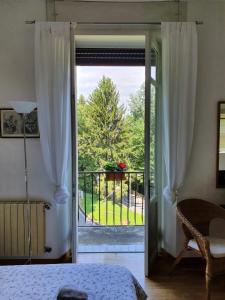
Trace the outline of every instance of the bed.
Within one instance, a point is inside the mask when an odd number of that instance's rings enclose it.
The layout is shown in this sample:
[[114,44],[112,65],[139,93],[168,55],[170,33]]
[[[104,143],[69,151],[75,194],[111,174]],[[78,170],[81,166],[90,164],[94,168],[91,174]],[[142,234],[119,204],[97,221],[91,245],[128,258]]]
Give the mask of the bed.
[[52,265],[40,265],[0,266],[0,300],[52,300],[57,298],[57,295],[60,289],[64,287],[69,287],[87,292],[94,300],[143,300],[147,299],[146,294],[138,282],[130,272],[126,268],[114,265],[100,264],[56,264]]

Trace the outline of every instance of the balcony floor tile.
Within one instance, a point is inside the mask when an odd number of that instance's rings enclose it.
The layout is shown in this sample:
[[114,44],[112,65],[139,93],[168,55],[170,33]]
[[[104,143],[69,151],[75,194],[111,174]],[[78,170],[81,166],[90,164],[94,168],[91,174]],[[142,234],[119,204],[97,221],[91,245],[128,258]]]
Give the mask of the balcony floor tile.
[[144,226],[81,226],[78,230],[78,238],[79,242],[78,251],[80,253],[109,252],[144,252]]

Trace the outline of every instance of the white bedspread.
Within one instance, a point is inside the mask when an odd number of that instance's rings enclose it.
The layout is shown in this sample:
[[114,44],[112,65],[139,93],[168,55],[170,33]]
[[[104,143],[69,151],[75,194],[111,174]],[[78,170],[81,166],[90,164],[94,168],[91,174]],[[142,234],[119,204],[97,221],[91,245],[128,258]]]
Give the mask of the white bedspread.
[[34,265],[12,266],[0,266],[0,300],[51,300],[56,299],[58,293],[61,288],[67,286],[84,291],[94,296],[94,300],[134,300],[138,299],[143,300],[147,298],[143,290],[137,281],[127,269],[119,266],[100,264],[56,264],[52,265]]

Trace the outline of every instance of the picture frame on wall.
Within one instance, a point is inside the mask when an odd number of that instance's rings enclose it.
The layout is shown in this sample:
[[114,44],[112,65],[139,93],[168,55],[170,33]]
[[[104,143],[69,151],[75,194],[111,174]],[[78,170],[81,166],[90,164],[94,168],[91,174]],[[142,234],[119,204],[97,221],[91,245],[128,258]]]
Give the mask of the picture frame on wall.
[[[24,131],[23,119],[22,115],[18,114],[15,110],[8,108],[3,108],[5,109],[0,109],[1,131],[1,137],[4,138],[23,138],[23,129]],[[37,109],[26,115],[25,129],[26,137],[29,138],[39,138],[40,136],[38,125]]]

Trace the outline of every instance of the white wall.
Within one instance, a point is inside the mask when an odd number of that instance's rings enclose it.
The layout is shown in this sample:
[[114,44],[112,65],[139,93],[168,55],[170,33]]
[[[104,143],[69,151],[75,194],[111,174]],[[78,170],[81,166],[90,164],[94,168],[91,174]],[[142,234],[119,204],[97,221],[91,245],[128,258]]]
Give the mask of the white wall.
[[[156,3],[152,2],[146,3],[114,3],[110,2],[108,3],[86,2],[76,2],[67,0],[69,1],[56,1],[55,5],[56,13],[56,20],[61,21],[68,20],[66,21],[85,22],[136,22],[138,23],[154,21],[177,21],[178,17],[177,12],[177,3],[170,3],[166,2]],[[174,207],[163,207],[166,211],[164,224],[170,224],[165,229],[163,238],[164,240],[164,247],[172,254],[176,253],[176,235],[174,232],[174,228],[176,232],[176,213]],[[181,19],[186,15],[186,3],[181,3]]]
[[[205,24],[198,26],[199,40],[199,54],[196,119],[193,150],[186,180],[181,193],[181,198],[198,197],[218,203],[225,203],[225,189],[216,189],[216,164],[216,102],[225,98],[225,36],[224,32],[225,24],[225,1],[192,0],[188,2],[187,16],[189,20],[202,20]],[[0,8],[0,107],[8,107],[7,102],[12,99],[34,99],[33,56],[33,25],[24,25],[24,20],[42,20],[46,19],[45,0],[1,0]],[[136,4],[112,3],[99,3],[63,1],[56,1],[57,20],[121,22],[139,22],[167,20],[177,20],[177,3],[140,3]],[[39,140],[31,139],[29,143],[29,165],[31,169],[31,176],[30,189],[32,197],[40,197],[53,203],[53,207],[47,214],[47,245],[53,247],[52,257],[57,257],[64,253],[68,236],[68,227],[63,225],[63,221],[68,219],[66,207],[57,207],[52,200],[53,191],[45,172],[41,155]],[[23,150],[22,139],[0,139],[0,198],[19,197],[24,196],[23,167]],[[174,254],[179,246],[182,235],[175,224],[166,232],[165,240],[166,244]],[[171,224],[171,220],[175,220],[173,208],[170,207],[165,224]],[[171,237],[175,238],[174,245]],[[176,236],[178,241],[176,245]]]
[[[31,99],[35,101],[33,51],[33,43],[34,25],[25,25],[24,20],[46,20],[46,14],[50,20],[54,19],[54,15],[53,11],[46,12],[46,0],[0,0],[0,7],[0,107],[8,107],[8,101],[14,99]],[[121,22],[141,22],[167,20],[177,20],[177,4],[171,3],[99,3],[63,1],[56,1],[56,8],[57,20],[63,21],[68,20],[78,21]],[[47,240],[46,245],[52,247],[53,251],[44,257],[56,258],[63,254],[68,248],[69,224],[68,207],[64,206],[55,206],[53,198],[53,188],[49,181],[44,168],[40,146],[39,139],[30,139],[28,142],[28,157],[30,173],[30,182],[29,187],[31,198],[40,198],[48,201],[53,204],[51,210],[47,212]],[[25,190],[24,186],[23,165],[23,146],[22,139],[0,139],[0,199],[8,199],[23,198]],[[54,9],[53,2],[47,8]]]
[[[0,103],[1,107],[8,107],[7,102],[12,99],[35,99],[33,71],[34,71],[33,60],[33,25],[24,25],[24,20],[46,20],[46,11],[45,0],[6,0],[1,2],[0,17],[1,22],[0,33],[1,42],[0,57]],[[76,21],[117,22],[142,22],[166,20],[177,21],[177,4],[173,3],[99,3],[63,1],[56,1],[56,12],[57,20],[61,21],[70,20]],[[31,139],[28,145],[29,152],[30,180],[30,192],[31,196],[44,199],[52,203],[52,208],[47,214],[47,241],[46,245],[53,248],[53,253],[45,256],[57,257],[64,253],[67,247],[67,241],[69,232],[67,225],[63,224],[68,217],[68,213],[65,207],[57,207],[52,200],[53,191],[45,172],[41,155],[39,140]],[[23,168],[23,147],[22,140],[0,139],[0,167],[2,171],[0,177],[0,198],[23,197],[24,193]],[[48,12],[48,17],[54,18],[53,12]]]
[[[224,86],[225,74],[225,1],[192,0],[188,1],[187,12],[187,21],[203,21],[204,25],[198,25],[198,73],[197,84],[196,107],[196,112],[193,147],[186,178],[183,187],[179,196],[179,200],[187,198],[200,198],[217,203],[221,203],[225,204],[225,189],[216,189],[216,170],[217,109],[217,101],[225,99],[225,84]],[[165,216],[164,237],[164,246],[167,251],[173,255],[176,256],[182,244],[183,238],[183,234],[181,228],[175,220],[175,206],[165,202],[164,209]],[[224,230],[225,226],[224,222],[217,220],[210,230],[218,235],[225,236]]]
[[[186,179],[180,195],[180,199],[192,197],[197,197],[218,203],[225,203],[225,189],[216,189],[216,159],[217,101],[225,99],[225,90],[224,86],[225,76],[225,1],[189,0],[187,8],[187,20],[192,21],[200,20],[204,22],[204,25],[198,25],[199,46],[198,53],[198,76],[197,91],[196,120],[194,136],[193,149]],[[86,2],[82,3],[69,1],[56,1],[56,8],[57,20],[62,20],[107,22],[130,22],[165,21],[177,21],[177,3],[171,3],[94,3]],[[175,255],[180,247],[182,238],[182,234],[179,226],[177,226],[175,215],[175,208],[166,202],[164,208],[166,212],[164,222],[164,246],[171,254]],[[185,16],[186,8],[184,4],[182,15]]]
[[[24,20],[46,20],[46,7],[45,0],[1,0],[0,5],[0,108],[5,107],[9,107],[8,101],[14,99],[30,99],[35,100],[34,80],[33,47],[34,25],[25,25]],[[55,206],[53,199],[53,188],[50,183],[46,174],[43,163],[39,139],[29,139],[28,144],[28,162],[30,177],[29,189],[31,197],[45,200],[53,204],[50,211],[46,211],[47,215],[47,229],[46,246],[52,247],[53,251],[49,254],[46,254],[45,257],[57,258],[63,254],[67,249],[68,231],[68,210],[66,206]],[[0,138],[0,199],[7,199],[24,198],[25,192],[24,175],[23,144],[23,139]]]
[[[225,204],[225,189],[216,189],[216,159],[217,151],[216,147],[217,131],[217,101],[225,99],[225,12],[225,1],[210,1],[202,0],[194,1],[188,3],[187,15],[189,20],[200,20],[204,22],[204,25],[198,25],[198,32],[199,47],[198,52],[198,73],[197,92],[196,119],[194,135],[193,149],[187,175],[181,194],[181,199],[195,197],[203,199],[220,204]],[[225,228],[224,223],[217,221],[212,229],[218,235],[225,236],[224,230]],[[182,235],[178,226],[177,245],[179,250]]]
[[217,130],[217,101],[225,99],[225,28],[225,1],[213,1],[199,0],[197,1],[190,1],[188,5],[188,20],[202,20],[204,25],[198,25],[198,38],[199,42],[198,57],[198,72],[197,93],[196,118],[193,147],[191,159],[187,176],[182,193],[182,197],[198,197],[218,203],[225,203],[225,189],[216,189],[216,158],[217,152],[216,148]]
[[[56,0],[55,4],[56,14],[56,19],[60,21],[64,20],[80,22],[137,22],[160,21],[170,21],[177,20],[177,9],[178,11],[177,3],[171,2],[170,3],[166,2],[157,3],[155,2],[141,2],[137,3],[115,2],[107,2],[109,3],[101,2],[76,2],[71,0],[63,1],[58,1]],[[185,4],[181,4],[181,8],[186,6]]]

